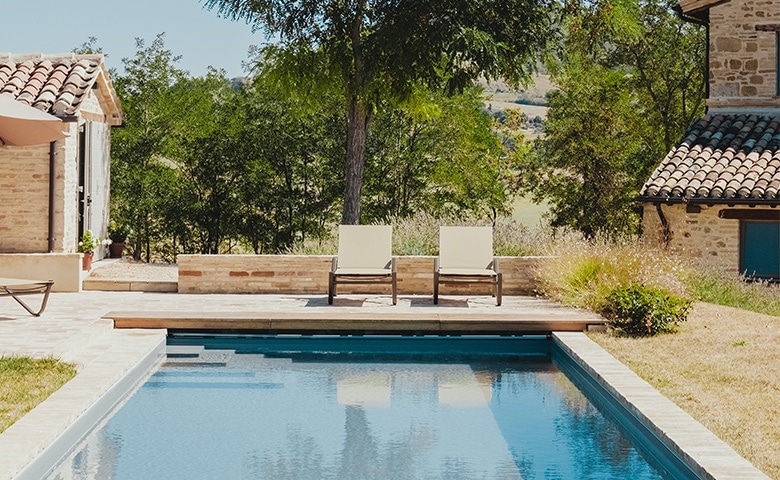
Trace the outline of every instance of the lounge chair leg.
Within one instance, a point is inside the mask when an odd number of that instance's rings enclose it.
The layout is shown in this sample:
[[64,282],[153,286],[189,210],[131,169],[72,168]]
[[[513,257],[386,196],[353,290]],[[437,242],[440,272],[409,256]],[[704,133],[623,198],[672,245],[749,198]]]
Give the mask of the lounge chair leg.
[[397,276],[395,272],[393,272],[392,275],[392,305],[396,305],[397,303]]
[[498,273],[497,275],[496,284],[496,298],[497,306],[501,306],[502,302],[502,273]]
[[335,280],[333,272],[329,272],[328,291],[328,304],[331,305],[333,304],[333,299],[335,292]]
[[438,305],[439,285],[439,276],[438,272],[434,272],[433,289],[433,301],[434,305]]

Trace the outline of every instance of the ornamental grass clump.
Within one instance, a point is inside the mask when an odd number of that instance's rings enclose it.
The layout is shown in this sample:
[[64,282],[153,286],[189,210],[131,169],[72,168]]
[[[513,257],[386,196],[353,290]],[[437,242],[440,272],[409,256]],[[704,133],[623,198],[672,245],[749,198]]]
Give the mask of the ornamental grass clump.
[[608,304],[607,298],[616,288],[639,284],[654,288],[682,298],[689,296],[685,286],[681,280],[687,270],[686,264],[675,257],[644,244],[638,238],[629,238],[614,242],[603,240],[586,240],[572,233],[558,238],[548,251],[548,255],[539,264],[535,273],[539,281],[540,293],[567,305],[601,312]]
[[652,336],[662,333],[675,333],[680,323],[686,321],[692,305],[691,300],[673,295],[663,290],[640,284],[632,284],[627,286],[621,286],[614,288],[606,298],[605,306],[600,313],[608,320],[608,328],[615,334],[635,337]]

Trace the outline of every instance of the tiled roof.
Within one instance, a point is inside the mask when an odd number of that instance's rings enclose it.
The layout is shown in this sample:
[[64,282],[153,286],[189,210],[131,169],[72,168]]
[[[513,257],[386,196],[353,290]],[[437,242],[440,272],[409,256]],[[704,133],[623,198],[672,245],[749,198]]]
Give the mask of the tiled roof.
[[76,115],[89,90],[94,86],[101,73],[105,74],[103,60],[103,55],[80,55],[72,54],[50,55],[34,54],[22,55],[0,54],[0,93],[13,95],[16,99],[51,114],[62,117]]
[[695,201],[713,203],[743,202],[761,204],[780,204],[780,116],[749,114],[709,114],[690,127],[681,142],[671,150],[643,187],[640,196],[643,200]]

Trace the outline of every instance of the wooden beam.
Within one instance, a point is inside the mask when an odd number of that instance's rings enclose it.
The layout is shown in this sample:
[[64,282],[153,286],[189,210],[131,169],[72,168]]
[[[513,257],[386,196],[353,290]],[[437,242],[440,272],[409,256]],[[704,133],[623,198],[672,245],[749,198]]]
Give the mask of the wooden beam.
[[774,209],[770,210],[760,209],[762,210],[750,209],[723,209],[718,212],[718,218],[728,219],[749,220],[759,220],[780,221],[780,210]]

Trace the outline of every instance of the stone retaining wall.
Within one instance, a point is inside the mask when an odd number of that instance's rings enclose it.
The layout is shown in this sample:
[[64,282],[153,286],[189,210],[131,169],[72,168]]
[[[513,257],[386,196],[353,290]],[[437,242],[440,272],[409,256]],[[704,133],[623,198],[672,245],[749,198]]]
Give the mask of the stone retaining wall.
[[[181,255],[177,257],[178,267],[178,293],[257,293],[280,294],[326,294],[332,256],[263,255]],[[434,256],[402,256],[397,259],[398,294],[432,294]],[[531,294],[537,285],[532,270],[541,257],[499,257],[500,270],[503,274],[503,294],[508,295]],[[485,285],[465,286],[441,285],[440,294],[490,294],[490,287]],[[339,285],[339,293],[389,293],[389,285]]]
[[81,292],[81,260],[82,254],[78,253],[66,254],[52,253],[50,254],[0,254],[0,277],[6,277],[39,280],[55,280],[51,291],[58,292]]

